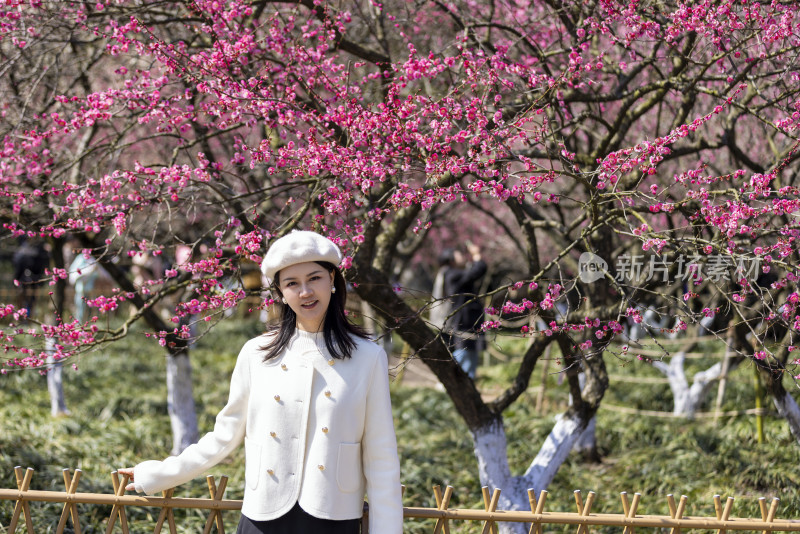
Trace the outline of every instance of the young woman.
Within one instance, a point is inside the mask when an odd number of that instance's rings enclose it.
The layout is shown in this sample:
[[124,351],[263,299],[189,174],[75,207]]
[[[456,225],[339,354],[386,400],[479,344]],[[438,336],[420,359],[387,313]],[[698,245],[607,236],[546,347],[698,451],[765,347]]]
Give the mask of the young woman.
[[276,533],[283,534],[328,533],[357,534],[366,493],[369,503],[369,527],[371,533],[401,534],[403,516],[396,441],[391,412],[386,353],[345,317],[346,285],[338,266],[342,254],[332,241],[314,232],[296,231],[275,241],[264,259],[261,270],[280,297],[283,311],[279,322],[269,327],[267,333],[244,344],[232,375],[229,400],[217,417],[214,430],[177,456],[161,461],[148,461],[118,472],[132,476],[128,489],[151,494],[191,480],[219,462],[244,440],[246,457],[244,498],[238,533]]

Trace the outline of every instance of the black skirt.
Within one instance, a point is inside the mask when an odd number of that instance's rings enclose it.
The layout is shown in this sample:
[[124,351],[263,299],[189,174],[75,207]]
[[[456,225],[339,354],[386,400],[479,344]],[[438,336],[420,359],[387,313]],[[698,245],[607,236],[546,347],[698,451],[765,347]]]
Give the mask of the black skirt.
[[361,519],[337,520],[323,519],[317,518],[309,514],[300,507],[299,503],[295,503],[294,507],[284,515],[274,520],[256,521],[242,515],[237,528],[237,534],[359,534]]

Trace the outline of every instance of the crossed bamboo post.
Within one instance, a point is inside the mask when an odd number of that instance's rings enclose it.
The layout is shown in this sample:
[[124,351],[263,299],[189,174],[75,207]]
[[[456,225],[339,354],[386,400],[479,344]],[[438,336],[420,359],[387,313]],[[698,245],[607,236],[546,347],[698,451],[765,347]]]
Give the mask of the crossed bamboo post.
[[[33,529],[32,520],[27,500],[17,500],[9,527],[10,532],[14,533],[21,513],[24,514],[28,534],[33,534]],[[23,468],[19,466],[14,467],[17,486],[19,491],[24,493],[28,491],[32,478],[34,470],[29,467],[23,474]]]
[[[64,531],[68,517],[71,517],[73,524],[75,534],[80,534],[81,530],[78,515],[77,503],[69,501],[65,503],[56,531],[60,533]],[[77,490],[77,485],[82,473],[80,469],[76,469],[74,476],[70,475],[69,469],[63,469],[62,473],[66,489],[67,495],[74,495]]]

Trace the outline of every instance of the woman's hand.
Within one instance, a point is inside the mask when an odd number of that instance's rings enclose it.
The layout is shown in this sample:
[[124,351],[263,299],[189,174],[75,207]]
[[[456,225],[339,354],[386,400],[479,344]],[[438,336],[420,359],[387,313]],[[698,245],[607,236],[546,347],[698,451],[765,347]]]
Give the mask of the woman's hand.
[[117,474],[125,475],[129,475],[129,484],[125,487],[126,491],[135,491],[134,476],[134,468],[121,468],[117,470]]

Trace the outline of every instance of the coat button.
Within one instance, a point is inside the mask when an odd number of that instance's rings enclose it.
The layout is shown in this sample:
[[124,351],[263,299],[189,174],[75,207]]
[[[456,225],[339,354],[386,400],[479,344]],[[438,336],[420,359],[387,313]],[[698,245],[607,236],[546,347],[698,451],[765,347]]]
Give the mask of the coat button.
[[324,471],[325,470],[325,466],[321,464],[317,466],[320,471]]
[[275,438],[276,436],[276,432],[272,431],[271,430],[270,435],[271,437]]
[[280,402],[280,395],[276,395],[275,394],[274,399],[276,402]]
[[331,366],[333,366],[335,363],[336,362],[332,359],[328,361],[328,365]]
[[327,427],[324,427],[321,429],[323,433],[327,434],[329,430]]
[[327,397],[331,397],[331,392],[330,390],[326,390],[324,393],[325,396]]
[[287,365],[285,364],[281,364],[281,369],[285,371],[288,369]]
[[274,476],[274,470],[270,469],[267,470],[268,475],[272,476],[273,474]]

